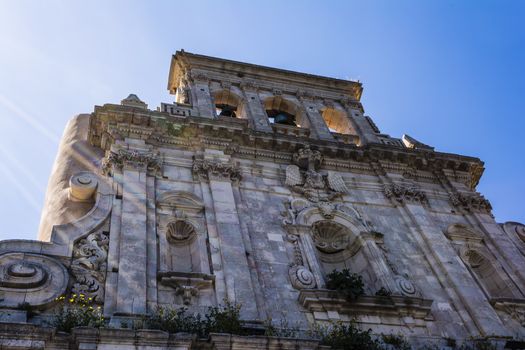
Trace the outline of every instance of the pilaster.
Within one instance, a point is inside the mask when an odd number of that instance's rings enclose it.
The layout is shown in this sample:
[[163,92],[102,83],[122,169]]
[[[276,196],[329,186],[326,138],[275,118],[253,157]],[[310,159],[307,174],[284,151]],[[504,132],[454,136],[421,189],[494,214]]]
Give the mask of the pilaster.
[[212,199],[218,238],[222,260],[221,265],[224,275],[226,291],[226,296],[229,301],[238,303],[243,305],[241,312],[243,319],[256,319],[258,315],[249,267],[240,222],[237,211],[232,186],[232,182],[240,181],[240,173],[229,157],[218,151],[206,150],[203,159],[195,160],[193,167],[194,175],[208,182]]

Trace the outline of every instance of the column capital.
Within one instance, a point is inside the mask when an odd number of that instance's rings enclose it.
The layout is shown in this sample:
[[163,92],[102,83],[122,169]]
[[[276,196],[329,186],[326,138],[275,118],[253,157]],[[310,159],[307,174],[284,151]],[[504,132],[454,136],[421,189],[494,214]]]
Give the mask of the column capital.
[[119,149],[117,150],[112,150],[108,152],[102,162],[102,172],[106,175],[112,174],[115,170],[132,169],[143,172],[151,171],[151,172],[156,173],[160,171],[162,167],[162,160],[158,152],[133,150],[127,149]]
[[195,159],[193,163],[192,171],[195,177],[202,181],[229,181],[236,182],[241,180],[241,174],[239,170],[236,165],[231,162],[223,162],[219,160]]

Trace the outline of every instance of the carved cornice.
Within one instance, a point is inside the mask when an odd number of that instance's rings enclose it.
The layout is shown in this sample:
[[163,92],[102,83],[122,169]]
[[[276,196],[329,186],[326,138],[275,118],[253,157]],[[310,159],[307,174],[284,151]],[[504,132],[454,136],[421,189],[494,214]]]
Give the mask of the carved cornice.
[[406,185],[391,183],[393,184],[384,184],[384,192],[385,196],[395,202],[400,203],[404,203],[409,202],[414,203],[425,204],[428,202],[426,194],[416,186],[406,186]]
[[[219,145],[218,149],[224,150],[232,145],[236,145],[233,155],[246,158],[259,157],[289,162],[293,153],[302,145],[309,144],[320,152],[325,159],[325,166],[369,172],[370,162],[379,161],[408,166],[421,171],[432,171],[437,168],[446,170],[446,174],[454,180],[461,179],[472,186],[476,185],[483,171],[483,163],[476,158],[437,152],[425,152],[415,149],[409,149],[380,144],[369,144],[363,147],[352,144],[311,139],[306,137],[308,129],[300,128],[292,128],[302,131],[298,135],[287,133],[254,131],[246,124],[233,123],[218,119],[201,118],[197,116],[187,117],[173,116],[166,112],[150,111],[138,111],[125,106],[107,104],[102,107],[96,106],[91,119],[89,134],[89,140],[93,145],[108,150],[115,141],[127,137],[137,137],[137,131],[146,143],[157,146],[174,146],[190,148],[194,146],[195,137],[199,134],[199,140],[212,139],[225,139],[224,145]],[[166,129],[166,122],[181,131],[175,134]],[[133,128],[115,128],[119,124],[134,124]],[[150,135],[146,129],[155,130]]]
[[102,172],[107,175],[112,173],[116,169],[122,170],[126,168],[141,171],[151,171],[155,173],[159,172],[162,167],[162,160],[160,157],[159,153],[149,152],[141,152],[134,150],[121,149],[109,152],[102,162]]
[[466,193],[457,192],[450,194],[449,200],[452,205],[457,208],[468,212],[491,213],[492,207],[490,203],[485,197],[478,193]]
[[199,180],[204,181],[240,181],[242,177],[240,172],[237,166],[231,163],[227,163],[219,161],[212,161],[204,159],[195,159],[193,165],[192,169],[193,173]]

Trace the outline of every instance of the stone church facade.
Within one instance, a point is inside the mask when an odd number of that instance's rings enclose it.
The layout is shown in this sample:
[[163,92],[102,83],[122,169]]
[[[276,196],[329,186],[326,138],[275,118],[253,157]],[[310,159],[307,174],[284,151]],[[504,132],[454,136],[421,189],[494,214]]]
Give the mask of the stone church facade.
[[[189,335],[169,335],[156,331],[124,329],[118,326],[153,312],[156,307],[186,307],[195,313],[227,301],[242,305],[241,318],[255,329],[265,320],[285,320],[304,331],[313,325],[355,321],[363,329],[370,329],[377,334],[402,334],[413,343],[433,342],[446,348],[446,340],[487,337],[501,344],[525,337],[525,226],[516,222],[496,223],[488,200],[475,190],[484,169],[478,158],[440,152],[406,135],[401,140],[382,133],[359,103],[363,88],[359,83],[208,57],[179,51],[173,57],[167,86],[177,101],[152,110],[134,94],[119,103],[96,106],[93,113],[77,115],[67,125],[49,183],[37,241],[0,240],[0,341],[2,349],[39,348],[196,348],[322,348],[316,340],[212,336],[204,346]],[[75,329],[71,335],[56,333],[47,324],[60,295],[85,294],[101,307],[110,325],[103,329]],[[346,268],[363,277],[365,294],[352,302],[326,286],[328,273]],[[382,289],[388,295],[375,295]]]

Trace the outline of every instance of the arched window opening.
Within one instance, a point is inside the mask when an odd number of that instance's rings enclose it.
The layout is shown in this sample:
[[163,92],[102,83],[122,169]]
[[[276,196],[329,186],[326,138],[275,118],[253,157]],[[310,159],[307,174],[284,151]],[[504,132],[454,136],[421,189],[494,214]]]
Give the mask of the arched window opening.
[[213,94],[213,97],[216,114],[219,117],[244,118],[244,105],[241,98],[230,90],[219,90]]
[[299,127],[307,128],[308,124],[307,120],[300,111],[299,107],[290,101],[285,99],[280,96],[268,97],[264,102],[264,107],[270,124],[278,124]]
[[334,108],[326,108],[321,111],[322,112],[322,116],[326,124],[331,132],[343,134],[351,134],[355,135],[356,133],[351,124],[346,113],[344,111],[338,110]]
[[516,297],[507,283],[494,266],[490,260],[477,251],[472,249],[465,252],[463,256],[463,259],[479,282],[484,288],[490,297],[495,298],[505,297],[510,298]]

